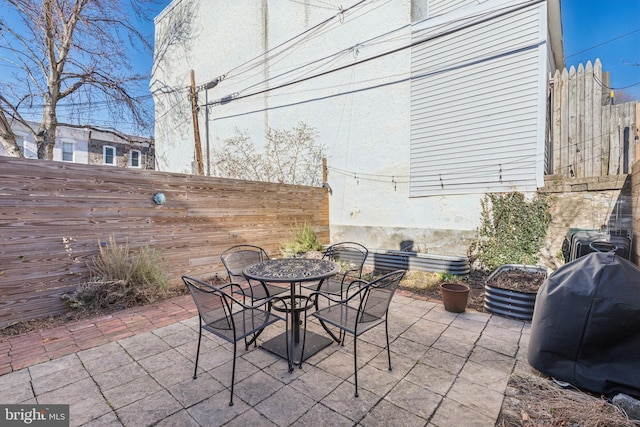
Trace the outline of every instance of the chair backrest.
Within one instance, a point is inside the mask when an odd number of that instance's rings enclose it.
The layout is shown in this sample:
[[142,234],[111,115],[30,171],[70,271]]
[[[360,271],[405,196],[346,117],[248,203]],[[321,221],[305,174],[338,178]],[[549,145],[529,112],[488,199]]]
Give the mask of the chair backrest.
[[365,288],[360,299],[359,311],[357,323],[368,323],[385,317],[387,313],[393,295],[405,274],[405,270],[396,270],[368,283]]
[[225,250],[220,256],[221,260],[227,271],[230,282],[245,282],[246,280],[243,275],[242,270],[248,266],[269,259],[268,255],[264,249],[260,247],[252,245],[236,245]]
[[210,331],[216,333],[215,330],[221,330],[217,334],[228,340],[233,337],[233,333],[229,332],[235,330],[233,317],[234,307],[234,299],[230,294],[233,289],[227,289],[223,290],[212,286],[201,281],[187,276],[181,276],[184,282],[188,288],[192,296],[198,310],[199,316]]
[[323,258],[336,262],[342,265],[344,271],[349,272],[350,275],[358,278],[362,277],[362,272],[368,253],[368,249],[364,246],[358,243],[352,242],[340,242],[330,246],[325,250]]

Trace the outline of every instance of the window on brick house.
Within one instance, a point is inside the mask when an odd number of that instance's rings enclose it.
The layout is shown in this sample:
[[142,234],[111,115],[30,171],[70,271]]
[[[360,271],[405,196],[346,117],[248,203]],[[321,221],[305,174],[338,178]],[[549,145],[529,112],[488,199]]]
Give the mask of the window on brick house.
[[63,142],[62,147],[62,159],[63,161],[72,162],[74,161],[74,144],[72,143],[67,142]]
[[129,165],[130,167],[139,168],[141,167],[141,154],[140,150],[132,150],[130,151],[129,160]]
[[104,147],[103,145],[103,164],[106,165],[115,165],[116,163],[116,151],[114,147],[105,145]]

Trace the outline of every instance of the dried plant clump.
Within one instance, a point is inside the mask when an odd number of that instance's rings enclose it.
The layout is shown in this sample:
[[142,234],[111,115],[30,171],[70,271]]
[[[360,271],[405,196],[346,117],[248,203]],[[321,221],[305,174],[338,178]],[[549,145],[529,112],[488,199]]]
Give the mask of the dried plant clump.
[[85,309],[118,308],[124,308],[152,303],[166,298],[171,295],[168,285],[169,281],[164,264],[158,252],[146,246],[142,247],[136,252],[131,252],[127,243],[118,245],[114,236],[110,236],[108,245],[100,247],[99,254],[86,263],[92,277],[90,281],[80,286],[73,293],[62,295],[64,299],[70,307]]
[[[557,385],[550,380],[538,376],[522,374],[512,374],[509,380],[508,395],[503,406],[502,414],[496,425],[503,427],[528,426],[547,426],[552,427],[569,426],[592,427],[638,427],[640,423],[630,420],[624,412],[617,406],[607,402],[604,398],[594,396],[574,388],[563,388]],[[504,408],[510,401],[512,408]]]
[[419,293],[422,291],[433,290],[439,292],[438,284],[444,281],[452,281],[451,279],[443,280],[441,275],[439,273],[419,271],[407,271],[400,284],[400,288]]

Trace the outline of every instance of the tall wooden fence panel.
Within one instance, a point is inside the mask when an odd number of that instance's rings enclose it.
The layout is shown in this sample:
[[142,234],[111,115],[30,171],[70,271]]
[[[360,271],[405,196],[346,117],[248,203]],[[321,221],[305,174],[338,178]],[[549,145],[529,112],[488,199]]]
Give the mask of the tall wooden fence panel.
[[[294,226],[307,222],[313,226],[322,242],[329,242],[328,197],[324,188],[224,179],[102,166],[93,166],[38,160],[19,159],[0,156],[0,327],[16,322],[63,312],[67,309],[60,299],[60,295],[71,290],[88,279],[87,260],[98,253],[98,247],[113,235],[118,243],[128,243],[132,251],[146,245],[159,251],[167,266],[173,284],[180,286],[180,275],[187,274],[206,279],[224,271],[218,257],[224,249],[235,244],[250,243],[262,246],[273,256],[277,256],[281,244],[291,239]],[[164,193],[167,202],[162,205],[155,204],[152,197],[157,193]]]
[[577,70],[572,66],[569,70],[556,71],[553,77],[553,87],[551,93],[552,120],[551,133],[552,151],[548,154],[547,161],[551,163],[549,173],[570,178],[579,178],[626,174],[631,173],[631,167],[640,155],[640,146],[638,142],[638,130],[640,110],[636,102],[625,103],[616,105],[609,92],[608,73],[603,73],[600,61],[596,60],[594,64],[588,62],[585,68],[581,63]]

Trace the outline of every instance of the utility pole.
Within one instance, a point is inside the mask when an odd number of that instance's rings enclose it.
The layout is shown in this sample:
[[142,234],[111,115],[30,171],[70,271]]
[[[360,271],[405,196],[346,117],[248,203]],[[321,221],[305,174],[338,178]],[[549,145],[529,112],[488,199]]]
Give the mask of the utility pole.
[[197,175],[204,175],[204,170],[203,165],[201,145],[199,127],[197,107],[197,96],[195,82],[195,75],[194,70],[191,70],[190,75],[191,84],[190,88],[191,102],[193,121],[194,128],[195,148],[195,156],[197,171]]

